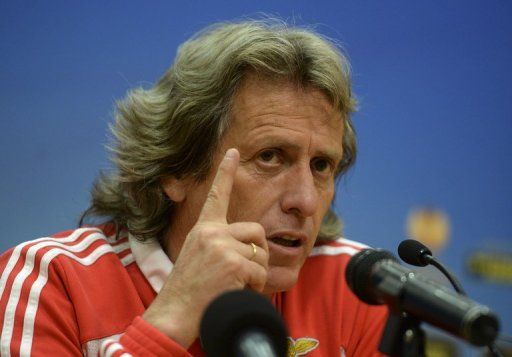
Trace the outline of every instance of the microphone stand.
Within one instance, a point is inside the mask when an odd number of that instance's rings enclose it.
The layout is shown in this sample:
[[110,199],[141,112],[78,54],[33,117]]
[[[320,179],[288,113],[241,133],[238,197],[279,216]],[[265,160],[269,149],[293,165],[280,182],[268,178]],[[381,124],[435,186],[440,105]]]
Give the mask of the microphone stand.
[[379,347],[379,351],[392,357],[425,357],[425,334],[420,325],[421,321],[413,317],[402,311],[396,312],[390,311],[381,339]]

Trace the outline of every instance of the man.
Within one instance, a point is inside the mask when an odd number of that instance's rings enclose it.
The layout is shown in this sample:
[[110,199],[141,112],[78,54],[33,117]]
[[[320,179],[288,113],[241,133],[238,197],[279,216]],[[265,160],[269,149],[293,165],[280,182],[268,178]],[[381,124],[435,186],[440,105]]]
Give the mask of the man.
[[336,355],[361,356],[375,354],[386,312],[383,308],[364,305],[349,291],[344,280],[344,270],[349,258],[363,246],[339,238],[339,222],[329,208],[334,196],[335,179],[353,164],[357,150],[350,115],[354,108],[347,62],[333,44],[311,31],[289,27],[274,21],[250,21],[212,26],[181,46],[174,64],[152,89],[134,89],[118,107],[112,148],[117,171],[101,175],[92,190],[92,204],[83,217],[106,217],[105,224],[90,226],[22,244],[1,257],[1,355],[123,355],[202,355],[197,338],[201,317],[209,303],[225,291],[250,288],[268,296],[289,327],[289,355],[332,356]]

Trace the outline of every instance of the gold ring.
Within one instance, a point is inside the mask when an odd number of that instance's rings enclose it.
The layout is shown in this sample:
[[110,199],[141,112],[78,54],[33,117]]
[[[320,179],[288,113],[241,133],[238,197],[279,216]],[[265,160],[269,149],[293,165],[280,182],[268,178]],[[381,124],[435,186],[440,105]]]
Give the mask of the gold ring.
[[252,261],[255,257],[257,252],[257,248],[255,244],[252,242],[250,243],[252,247],[252,255],[249,260]]

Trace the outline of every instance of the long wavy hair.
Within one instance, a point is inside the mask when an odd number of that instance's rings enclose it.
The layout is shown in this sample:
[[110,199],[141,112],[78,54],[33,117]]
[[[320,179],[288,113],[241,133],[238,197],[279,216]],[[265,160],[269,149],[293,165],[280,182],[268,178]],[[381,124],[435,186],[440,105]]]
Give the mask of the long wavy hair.
[[[161,181],[170,175],[177,178],[191,177],[198,181],[204,180],[211,169],[214,155],[224,134],[229,127],[232,98],[249,70],[270,78],[284,78],[303,87],[313,87],[321,90],[338,109],[344,122],[343,147],[343,160],[337,171],[338,177],[354,163],[356,156],[356,139],[351,117],[357,103],[351,91],[349,62],[335,43],[310,29],[291,26],[279,20],[266,19],[216,24],[198,33],[179,47],[174,63],[154,86],[148,89],[138,88],[129,91],[125,99],[118,102],[114,123],[110,126],[113,136],[110,148],[115,169],[100,173],[91,190],[91,204],[81,217],[80,226],[91,217],[99,217],[126,229],[140,240],[161,239],[170,224],[173,204],[163,191]],[[318,238],[327,241],[340,234],[341,220],[330,210],[324,219]]]

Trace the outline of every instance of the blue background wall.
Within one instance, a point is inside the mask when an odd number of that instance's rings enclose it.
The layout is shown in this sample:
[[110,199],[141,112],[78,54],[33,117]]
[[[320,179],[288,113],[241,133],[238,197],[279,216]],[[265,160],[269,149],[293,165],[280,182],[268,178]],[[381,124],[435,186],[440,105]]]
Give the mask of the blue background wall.
[[1,1],[0,6],[0,219],[2,226],[0,252],[19,242],[74,227],[81,212],[88,204],[88,190],[99,169],[109,166],[103,146],[107,141],[107,127],[115,100],[122,97],[129,87],[154,83],[173,60],[177,46],[195,32],[210,23],[265,12],[302,24],[314,24],[319,32],[340,40],[350,57],[353,67],[354,87],[362,107],[354,118],[359,136],[360,154],[356,167],[340,184],[335,207],[344,218],[346,236],[394,251],[405,235],[405,221],[410,208],[427,205],[441,209],[451,218],[452,238],[440,256],[460,278],[472,297],[495,308],[499,312],[505,333],[512,334],[512,285],[491,283],[473,277],[465,271],[466,258],[474,251],[484,249],[512,252],[512,226],[509,221],[512,210],[512,122],[510,113],[512,96],[512,3],[508,1],[338,1],[304,1],[202,2],[198,1],[176,2],[111,1],[105,2],[34,1],[30,2]]

